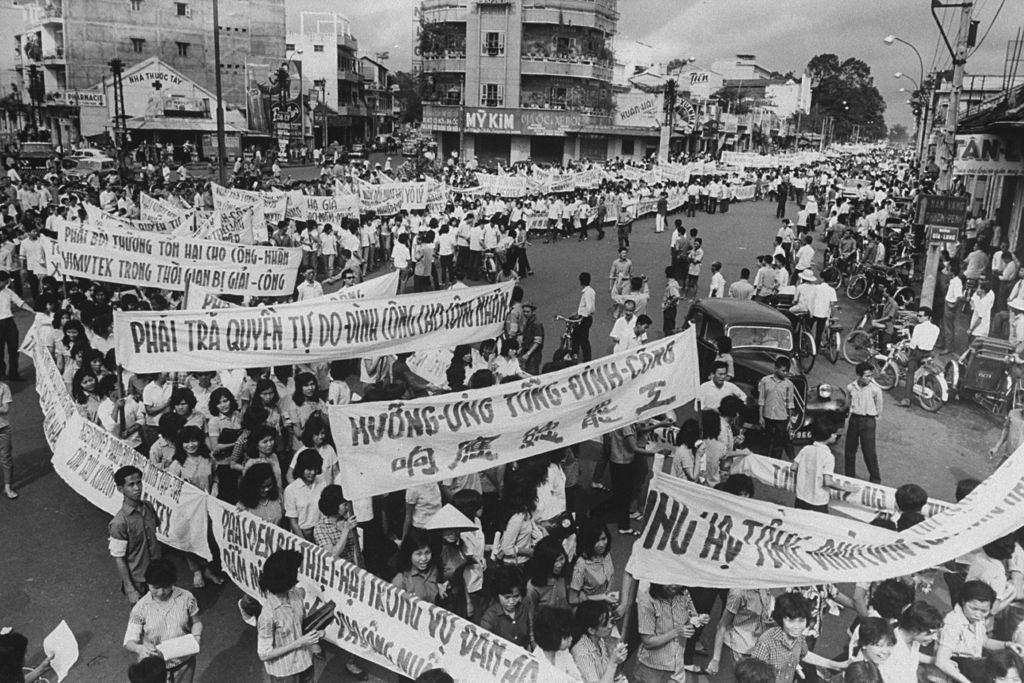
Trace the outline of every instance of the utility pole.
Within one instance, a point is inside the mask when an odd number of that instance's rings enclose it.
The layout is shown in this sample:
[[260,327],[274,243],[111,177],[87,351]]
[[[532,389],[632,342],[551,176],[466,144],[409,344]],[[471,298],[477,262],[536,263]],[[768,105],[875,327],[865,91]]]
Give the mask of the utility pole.
[[219,5],[218,0],[213,0],[212,5],[213,33],[214,42],[216,114],[216,125],[218,181],[221,186],[226,185],[225,157],[226,153],[225,146],[225,129],[222,88],[219,25]]
[[[953,170],[955,155],[955,138],[958,121],[958,111],[963,82],[969,38],[971,31],[972,3],[942,3],[937,0],[932,0],[931,11],[952,58],[953,74],[945,122],[942,131],[942,136],[937,147],[936,162],[940,170],[936,188],[937,193],[949,194],[952,184]],[[922,306],[931,306],[934,297],[941,245],[929,243],[926,248],[926,259],[920,301]],[[958,29],[954,44],[950,44],[935,10],[944,7],[958,7],[961,11]]]
[[664,123],[660,131],[659,160],[663,162],[667,162],[670,155],[670,143],[674,125],[676,98],[676,81],[673,79],[668,79],[664,86]]

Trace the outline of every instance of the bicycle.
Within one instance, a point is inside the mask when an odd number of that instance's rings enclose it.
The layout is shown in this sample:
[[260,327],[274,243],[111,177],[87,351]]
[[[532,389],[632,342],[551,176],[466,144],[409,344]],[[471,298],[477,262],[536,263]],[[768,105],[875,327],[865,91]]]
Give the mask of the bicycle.
[[869,301],[877,303],[884,300],[885,293],[891,292],[899,306],[903,307],[915,298],[915,294],[906,275],[899,268],[906,265],[904,261],[889,267],[863,263],[847,284],[846,294],[849,298],[855,300],[859,299],[867,294]]
[[836,363],[839,357],[842,346],[842,341],[841,337],[842,327],[835,316],[835,312],[841,309],[835,305],[826,322],[826,327],[822,336],[821,346],[819,350],[824,352],[826,356],[832,364]]
[[[914,375],[912,392],[921,407],[929,412],[937,412],[950,398],[949,386],[946,379],[944,368],[934,366],[934,360],[931,354],[922,359]],[[910,351],[909,347],[910,339],[905,337],[893,345],[881,369],[875,376],[875,382],[885,391],[891,390],[906,378],[908,362]]]
[[813,335],[808,329],[809,325],[809,318],[807,314],[798,314],[787,312],[793,323],[794,353],[799,367],[804,375],[810,374],[816,360],[817,350]]
[[844,279],[852,276],[857,272],[859,257],[856,251],[851,254],[844,256],[834,251],[830,250],[826,254],[824,267],[821,272],[821,278],[831,286],[837,289],[842,286]]
[[577,314],[567,317],[555,314],[555,322],[565,322],[565,328],[560,341],[559,350],[563,351],[565,355],[569,355],[573,353],[573,340],[575,331],[583,321],[582,316]]

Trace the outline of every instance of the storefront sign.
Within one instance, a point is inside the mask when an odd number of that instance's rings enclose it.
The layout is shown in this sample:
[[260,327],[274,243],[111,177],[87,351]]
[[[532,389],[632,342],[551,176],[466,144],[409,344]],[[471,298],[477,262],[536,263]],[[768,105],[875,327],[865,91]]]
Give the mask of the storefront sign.
[[955,145],[954,174],[1001,174],[1024,175],[1024,143],[1019,137],[1015,139],[995,135],[978,134],[974,135],[957,135]]
[[635,93],[623,93],[615,97],[616,109],[614,121],[615,125],[652,128],[660,126],[664,116],[664,98],[663,94]]
[[569,111],[561,111],[522,109],[468,108],[464,111],[465,133],[488,133],[536,136],[563,136],[568,131],[576,130],[587,125],[606,125],[610,123],[609,117],[588,115]]
[[959,238],[960,229],[956,228],[941,226],[928,226],[928,240],[929,246],[937,246],[941,247],[947,244],[956,244]]
[[917,223],[929,226],[940,226],[958,229],[963,228],[966,224],[966,218],[969,201],[969,197],[960,197],[933,195],[922,195],[918,210]]
[[459,132],[459,113],[460,109],[457,107],[440,107],[425,105],[423,109],[422,129],[430,131]]
[[101,91],[71,90],[57,90],[46,93],[46,102],[59,105],[71,106],[106,107],[105,93]]

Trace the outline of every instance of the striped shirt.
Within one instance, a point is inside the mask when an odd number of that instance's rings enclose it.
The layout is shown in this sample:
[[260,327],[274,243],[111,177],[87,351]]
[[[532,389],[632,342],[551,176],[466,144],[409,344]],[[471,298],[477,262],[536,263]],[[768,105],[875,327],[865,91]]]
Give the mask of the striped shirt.
[[[603,638],[585,635],[570,649],[583,683],[599,683],[602,679],[609,666],[613,667],[617,666],[612,659],[613,652]],[[620,672],[614,678],[615,683],[628,683],[625,675]]]
[[[191,593],[175,585],[168,600],[156,600],[151,593],[147,593],[132,607],[123,644],[140,643],[155,646],[165,641],[191,633],[198,611],[197,601]],[[188,658],[168,660],[168,668],[173,668]]]
[[[690,623],[690,619],[698,614],[696,609],[688,592],[683,592],[668,600],[649,598],[638,601],[638,630],[641,635],[654,635],[663,634]],[[683,638],[673,640],[658,648],[652,649],[641,646],[637,658],[639,662],[651,668],[666,671],[681,671],[684,647]]]
[[302,623],[304,612],[302,589],[292,588],[283,600],[277,595],[269,594],[257,621],[257,654],[263,660],[267,674],[281,678],[301,673],[313,666],[312,656],[309,648],[300,648],[272,659],[264,659],[268,652],[297,640],[302,634]]

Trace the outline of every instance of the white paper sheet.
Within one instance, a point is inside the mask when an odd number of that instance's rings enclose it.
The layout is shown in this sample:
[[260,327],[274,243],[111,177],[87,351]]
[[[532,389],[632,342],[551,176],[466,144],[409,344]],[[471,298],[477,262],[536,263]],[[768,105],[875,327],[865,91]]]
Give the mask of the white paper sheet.
[[76,638],[65,621],[61,621],[59,625],[48,635],[44,638],[43,647],[45,654],[52,658],[51,667],[57,675],[57,680],[62,681],[66,676],[79,657],[79,650]]
[[161,652],[166,660],[178,659],[192,656],[198,654],[200,647],[198,642],[192,634],[188,634],[165,641],[157,645],[157,649]]

